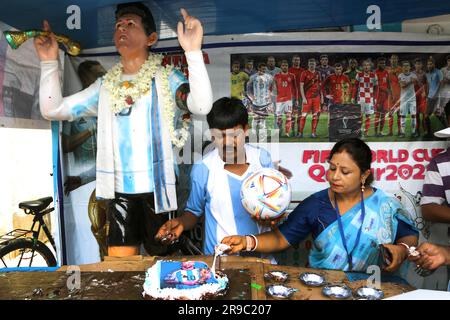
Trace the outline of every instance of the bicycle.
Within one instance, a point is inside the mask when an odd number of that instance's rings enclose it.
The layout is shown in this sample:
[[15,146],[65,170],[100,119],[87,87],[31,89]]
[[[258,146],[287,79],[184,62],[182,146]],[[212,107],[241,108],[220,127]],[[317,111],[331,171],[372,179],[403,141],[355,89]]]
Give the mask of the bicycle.
[[[34,216],[33,223],[30,230],[21,229],[17,229],[5,234],[0,237],[0,268],[25,267],[32,267],[41,266],[54,267],[58,265],[54,255],[47,245],[38,239],[40,233],[42,229],[56,253],[56,247],[55,242],[43,218],[47,214],[54,211],[54,207],[49,207],[50,203],[54,201],[52,197],[46,197],[36,200],[23,202],[19,203],[19,208],[24,210],[25,214],[30,214]],[[37,230],[35,230],[36,223],[38,226]],[[25,265],[21,264],[25,261]],[[34,260],[35,265],[32,264]]]

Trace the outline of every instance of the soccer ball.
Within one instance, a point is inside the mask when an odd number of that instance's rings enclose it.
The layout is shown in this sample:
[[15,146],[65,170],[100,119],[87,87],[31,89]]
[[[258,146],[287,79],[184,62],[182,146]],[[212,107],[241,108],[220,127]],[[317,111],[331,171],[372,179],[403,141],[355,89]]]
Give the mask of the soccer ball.
[[241,201],[245,209],[252,215],[258,215],[263,219],[274,219],[283,214],[288,207],[291,200],[291,188],[287,178],[280,172],[274,169],[268,168],[263,168],[245,179],[241,187],[240,193],[241,197]]

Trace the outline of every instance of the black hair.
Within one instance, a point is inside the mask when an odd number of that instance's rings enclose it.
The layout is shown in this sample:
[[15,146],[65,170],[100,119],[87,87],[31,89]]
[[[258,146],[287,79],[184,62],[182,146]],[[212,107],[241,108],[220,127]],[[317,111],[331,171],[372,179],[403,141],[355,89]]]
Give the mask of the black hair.
[[94,81],[99,77],[103,75],[104,73],[93,72],[92,68],[96,66],[101,66],[103,71],[103,66],[98,61],[92,60],[86,60],[79,64],[77,71],[80,79],[82,83],[83,89],[88,87]]
[[450,118],[450,99],[445,106],[444,108],[445,112],[445,113],[447,120]]
[[386,58],[384,57],[378,57],[377,59],[377,63],[384,62],[386,62]]
[[266,67],[267,66],[266,63],[262,62],[258,63],[257,69],[258,68],[259,69],[261,67]]
[[147,36],[156,31],[156,27],[154,19],[152,14],[150,10],[147,6],[140,2],[132,2],[126,3],[118,4],[116,9],[115,16],[117,21],[122,15],[128,14],[133,14],[137,15],[141,18],[143,26]]
[[[371,149],[369,147],[365,142],[357,138],[346,138],[337,142],[333,147],[330,153],[328,160],[329,162],[335,153],[347,152],[359,167],[362,174],[366,171],[371,169],[372,155]],[[365,181],[365,186],[369,186],[373,181],[373,176],[371,172]]]
[[243,128],[248,124],[248,113],[246,108],[240,99],[235,98],[223,97],[214,102],[211,110],[207,116],[207,122],[210,129],[217,129],[221,130],[230,129],[238,125],[242,125]]

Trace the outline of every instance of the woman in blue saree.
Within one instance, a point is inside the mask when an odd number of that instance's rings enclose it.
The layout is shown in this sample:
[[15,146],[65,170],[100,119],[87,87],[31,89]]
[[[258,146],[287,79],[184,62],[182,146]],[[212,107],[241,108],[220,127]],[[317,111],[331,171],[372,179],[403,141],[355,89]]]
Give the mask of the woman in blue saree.
[[281,251],[302,241],[311,233],[314,241],[309,257],[309,263],[312,268],[329,269],[348,271],[366,271],[369,265],[382,265],[385,271],[392,272],[397,271],[408,255],[408,246],[417,246],[418,233],[399,202],[395,197],[371,186],[373,178],[370,168],[372,157],[371,149],[361,139],[349,138],[336,143],[330,153],[327,177],[330,187],[311,195],[299,204],[279,228],[259,235],[233,236],[224,238],[221,242],[231,247],[228,253],[233,253],[244,250],[265,253]]

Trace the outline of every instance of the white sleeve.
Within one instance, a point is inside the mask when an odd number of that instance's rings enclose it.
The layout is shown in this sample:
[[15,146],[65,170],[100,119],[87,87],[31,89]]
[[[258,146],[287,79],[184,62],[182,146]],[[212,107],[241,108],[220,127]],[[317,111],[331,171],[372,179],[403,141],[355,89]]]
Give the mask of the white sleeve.
[[186,59],[188,64],[190,93],[188,94],[187,103],[188,108],[193,114],[204,115],[208,114],[212,108],[213,98],[210,80],[203,60],[202,52],[200,51],[195,51],[185,52]]
[[97,116],[98,99],[101,83],[100,78],[89,87],[80,92],[70,96],[63,98],[61,91],[61,84],[60,80],[57,60],[51,61],[41,61],[41,72],[39,98],[41,114],[46,120],[67,120],[71,121],[84,116]]

